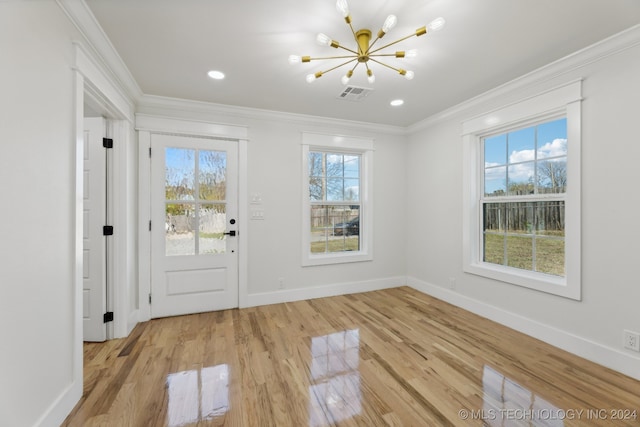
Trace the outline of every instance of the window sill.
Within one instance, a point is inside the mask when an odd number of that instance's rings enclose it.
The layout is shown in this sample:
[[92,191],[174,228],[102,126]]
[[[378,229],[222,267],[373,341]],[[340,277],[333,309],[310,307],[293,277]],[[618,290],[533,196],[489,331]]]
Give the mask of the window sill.
[[580,300],[580,288],[579,284],[572,286],[570,282],[567,278],[542,273],[538,273],[486,263],[476,263],[465,266],[464,272],[487,278],[559,296],[575,300]]
[[347,253],[343,252],[334,254],[321,254],[315,255],[309,254],[303,259],[302,264],[303,267],[311,266],[326,265],[349,263],[372,261],[372,255],[359,251],[357,252]]

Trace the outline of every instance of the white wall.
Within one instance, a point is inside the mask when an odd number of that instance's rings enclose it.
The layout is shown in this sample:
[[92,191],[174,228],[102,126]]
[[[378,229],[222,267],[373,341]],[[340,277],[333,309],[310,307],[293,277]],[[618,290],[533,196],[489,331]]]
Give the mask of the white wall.
[[[230,114],[225,108],[194,102],[145,97],[137,108],[139,113],[245,126],[248,127],[248,195],[259,193],[263,202],[259,208],[264,209],[264,220],[240,220],[239,227],[241,234],[246,230],[249,234],[248,249],[248,306],[400,285],[405,284],[405,220],[404,203],[406,195],[406,181],[404,171],[406,138],[401,129],[330,121],[318,118],[245,110],[238,114]],[[302,267],[302,201],[302,135],[304,131],[374,138],[374,261],[325,266]],[[285,288],[279,289],[279,278],[284,278]]]
[[[638,248],[639,241],[637,184],[640,180],[638,130],[640,83],[640,28],[622,36],[622,42],[608,42],[594,49],[594,54],[583,53],[540,70],[441,115],[422,126],[411,135],[407,153],[409,192],[407,207],[409,232],[407,276],[413,286],[508,324],[586,357],[640,379],[640,354],[622,348],[622,329],[640,331],[640,287],[637,280]],[[462,149],[461,124],[464,120],[580,77],[583,77],[582,145],[582,301],[575,301],[483,278],[462,272]],[[450,289],[450,277],[456,278],[455,290]]]
[[327,133],[345,133],[344,129],[323,127],[314,130],[306,126],[281,123],[254,122],[250,129],[249,160],[249,194],[257,192],[262,195],[266,219],[262,221],[250,221],[249,294],[258,294],[278,290],[278,277],[285,278],[285,289],[305,288],[335,284],[372,281],[400,276],[404,278],[404,214],[403,207],[405,188],[403,169],[405,144],[403,136],[387,136],[348,130],[348,134],[354,136],[369,136],[374,138],[374,232],[374,261],[325,266],[301,267],[302,216],[301,195],[305,180],[301,175],[301,131],[311,130]]
[[0,353],[0,424],[15,427],[34,425],[68,391],[74,380],[73,363],[75,237],[75,162],[73,47],[70,40],[79,36],[54,1],[10,1],[0,3],[0,148],[0,175],[2,179],[2,199],[0,211],[0,316],[2,349]]

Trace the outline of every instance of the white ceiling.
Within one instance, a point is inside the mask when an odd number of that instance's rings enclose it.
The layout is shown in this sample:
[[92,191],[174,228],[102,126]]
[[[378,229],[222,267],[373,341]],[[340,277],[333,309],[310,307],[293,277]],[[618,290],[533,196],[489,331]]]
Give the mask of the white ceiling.
[[[391,59],[389,64],[415,71],[415,79],[408,81],[386,68],[373,64],[376,81],[372,86],[367,83],[362,66],[358,67],[350,84],[375,89],[363,102],[357,103],[336,99],[344,87],[339,80],[348,68],[334,70],[310,85],[304,80],[307,74],[329,68],[341,62],[335,61],[290,65],[287,60],[290,54],[323,56],[339,54],[333,48],[316,45],[315,35],[322,31],[349,48],[355,46],[349,28],[336,10],[334,0],[85,0],[145,94],[203,101],[221,104],[401,126],[407,126],[628,28],[640,23],[640,0],[349,0],[354,29],[370,28],[375,34],[388,14],[396,14],[399,24],[386,35],[384,41],[389,42],[409,34],[441,15],[448,23],[442,31],[411,38],[389,50],[419,49],[419,57],[405,60]],[[206,73],[212,69],[223,71],[227,77],[219,82],[209,79]],[[405,100],[403,107],[390,107],[389,102],[397,97]]]

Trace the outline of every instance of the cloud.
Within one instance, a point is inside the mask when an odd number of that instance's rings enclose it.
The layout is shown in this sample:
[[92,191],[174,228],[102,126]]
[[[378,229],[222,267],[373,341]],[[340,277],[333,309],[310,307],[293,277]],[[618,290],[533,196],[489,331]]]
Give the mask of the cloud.
[[517,163],[534,160],[535,156],[535,151],[533,150],[522,150],[520,151],[513,151],[510,156],[509,158],[509,162],[510,164]]
[[558,138],[553,140],[552,142],[548,142],[538,149],[538,158],[545,158],[561,156],[567,156],[567,139]]

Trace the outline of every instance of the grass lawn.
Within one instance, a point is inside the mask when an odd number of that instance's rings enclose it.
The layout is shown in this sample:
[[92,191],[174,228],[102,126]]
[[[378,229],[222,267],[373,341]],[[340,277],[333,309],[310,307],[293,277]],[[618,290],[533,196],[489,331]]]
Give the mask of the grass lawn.
[[[506,243],[504,235],[487,233],[485,236],[485,262],[508,266],[528,270],[533,270],[533,236],[524,236],[510,235],[506,237]],[[535,240],[535,261],[536,259],[535,271],[560,276],[565,276],[564,266],[565,262],[564,257],[564,240],[544,238],[538,236]],[[506,261],[505,258],[505,242],[506,244]]]
[[311,242],[311,253],[327,253],[347,251],[359,251],[359,236],[339,236],[330,238],[326,241],[317,241]]

